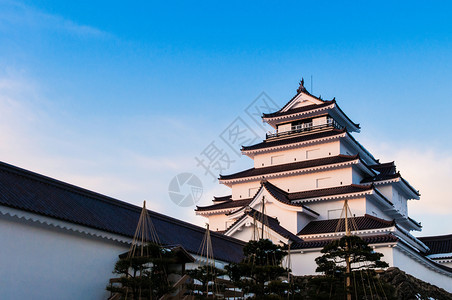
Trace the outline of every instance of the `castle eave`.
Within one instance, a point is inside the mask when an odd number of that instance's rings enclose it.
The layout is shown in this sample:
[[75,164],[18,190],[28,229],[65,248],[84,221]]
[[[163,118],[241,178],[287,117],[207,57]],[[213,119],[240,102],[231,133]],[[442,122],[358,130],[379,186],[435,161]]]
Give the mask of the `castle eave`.
[[273,127],[276,128],[276,124],[293,120],[315,116],[324,112],[328,112],[332,116],[338,121],[346,127],[348,131],[355,132],[359,132],[360,128],[359,124],[352,122],[350,118],[343,112],[337,104],[335,100],[325,101],[320,104],[315,104],[301,107],[287,110],[288,111],[279,111],[274,113],[268,114],[263,114],[262,120],[266,122]]
[[356,198],[362,197],[368,195],[372,195],[374,192],[372,186],[360,186],[351,184],[353,185],[339,187],[322,189],[293,193],[291,197],[295,203],[303,203],[319,201],[330,200],[334,200]]
[[337,129],[331,129],[331,130],[319,132],[296,136],[290,136],[276,140],[266,141],[253,145],[249,146],[243,146],[241,152],[245,155],[252,157],[256,154],[271,151],[294,148],[297,147],[310,144],[314,144],[332,140],[340,138],[345,136],[345,130]]
[[[248,181],[260,180],[263,178],[271,178],[285,176],[291,176],[297,174],[335,168],[340,168],[346,166],[360,164],[360,159],[356,156],[339,155],[337,156],[324,158],[279,165],[259,168],[252,168],[244,171],[229,175],[220,175],[220,183],[230,186],[234,183]],[[371,172],[365,165],[362,169]]]

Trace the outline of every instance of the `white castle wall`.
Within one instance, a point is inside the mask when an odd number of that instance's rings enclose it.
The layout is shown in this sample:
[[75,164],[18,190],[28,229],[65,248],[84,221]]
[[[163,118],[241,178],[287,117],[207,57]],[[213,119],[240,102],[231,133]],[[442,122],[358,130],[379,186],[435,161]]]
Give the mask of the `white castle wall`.
[[[437,272],[416,260],[408,256],[406,253],[401,251],[398,247],[388,247],[388,245],[377,245],[370,245],[375,247],[375,251],[383,254],[382,260],[387,262],[390,267],[396,267],[413,276],[424,281],[442,288],[452,293],[452,278]],[[314,260],[321,255],[319,248],[315,251],[310,250],[299,252],[299,250],[294,250],[291,254],[291,267],[294,275],[298,275],[299,276],[320,274],[315,272],[317,265]],[[287,265],[287,261],[285,261],[284,267]]]
[[[321,188],[335,187],[345,185],[349,185],[353,183],[352,166],[348,166],[342,168],[318,171],[290,176],[273,178],[268,178],[268,181],[280,188],[289,192],[295,192],[318,189]],[[234,200],[245,199],[253,197],[260,185],[260,179],[242,183],[234,183],[232,186],[232,197]]]
[[404,193],[397,189],[393,186],[393,193],[392,198],[391,200],[397,210],[406,216],[408,215],[407,200],[405,193]]
[[394,260],[394,266],[419,279],[445,289],[447,291],[452,293],[452,277],[447,276],[434,271],[430,268],[409,256],[403,251],[399,248],[395,247],[393,252]]
[[295,149],[283,150],[260,154],[254,156],[254,168],[269,167],[267,166],[296,162],[326,157],[331,156],[336,156],[340,154],[340,143],[338,140],[333,142],[319,143],[320,144],[306,146]]
[[407,216],[408,215],[408,211],[407,202],[408,201],[406,193],[405,193],[401,191],[397,188],[395,183],[390,183],[382,185],[377,185],[377,189],[390,201],[391,201],[396,209],[401,213]]
[[[332,200],[313,202],[306,203],[304,204],[321,215],[316,220],[321,220],[334,219],[339,218],[344,205],[344,200],[343,199],[339,200]],[[356,198],[348,199],[348,204],[353,215],[360,216],[367,214],[375,216],[384,219],[389,220],[393,220],[370,200],[366,200],[366,196],[362,196]]]
[[[238,230],[234,231],[234,233],[230,236],[234,238],[242,240],[247,242],[254,239],[261,239],[262,229],[261,224],[257,222],[256,225],[256,230],[252,220],[250,220]],[[269,239],[275,244],[283,246],[286,239],[268,228],[269,227],[264,227],[264,239]]]
[[[285,209],[276,203],[275,204],[276,200],[272,200],[271,196],[266,196],[266,198],[273,202],[266,202],[265,207],[265,214],[273,218],[277,218],[281,226],[293,233],[297,233],[299,228],[301,229],[299,223],[298,225],[298,220],[297,216],[298,212]],[[260,203],[253,208],[259,211],[263,210]]]
[[[350,155],[361,153],[362,159],[366,160],[368,164],[376,163],[371,156],[351,139],[345,138],[340,140],[312,143],[307,146],[302,146],[296,149],[272,151],[254,155],[254,168],[259,168],[308,160],[334,156],[339,154]],[[357,167],[350,166],[331,170],[323,170],[276,178],[265,178],[281,189],[288,192],[296,192],[356,184],[360,184],[364,174]],[[437,272],[428,267],[402,250],[401,244],[383,245],[373,245],[377,251],[384,254],[383,260],[391,266],[395,266],[418,278],[444,288],[452,293],[452,282],[451,278]],[[310,219],[302,214],[283,209],[275,204],[268,203],[266,212],[269,216],[277,217],[283,227],[296,234]],[[320,249],[304,251],[295,250],[291,255],[292,264],[291,268],[295,275],[304,275],[315,274],[316,265],[315,258],[321,255]],[[380,205],[375,202],[376,196],[362,196],[348,200],[349,205],[353,215],[360,216],[367,214],[387,220],[393,220],[385,212],[381,210]],[[390,201],[394,204],[395,208],[404,215],[408,215],[407,206],[408,194],[401,188],[399,183],[390,183],[382,185],[377,185],[378,190]],[[345,201],[341,200],[327,200],[305,203],[310,208],[320,214],[318,220],[339,218]],[[233,183],[232,188],[232,198],[236,200],[250,198],[254,196],[260,186],[260,179],[243,183]],[[240,231],[235,232],[233,236],[246,241],[252,238],[253,226],[245,227]],[[278,125],[279,132],[290,130],[290,124]],[[278,240],[271,238],[277,244]]]
[[352,150],[352,148],[347,144],[343,142],[341,142],[340,145],[340,153],[346,155],[355,155],[357,154],[356,151]]
[[[293,149],[283,150],[273,150],[268,152],[256,154],[253,159],[255,168],[268,167],[268,166],[307,160],[312,159],[322,158],[330,156],[336,156],[340,154],[347,155],[355,155],[362,151],[358,145],[351,145],[342,138],[338,139],[340,140],[318,142]],[[367,162],[370,163],[376,163],[372,160]]]
[[[233,235],[230,235],[233,237],[247,242],[251,240],[253,240],[254,230],[255,232],[254,226],[251,221],[244,226],[240,228],[240,230],[235,231]],[[278,244],[279,239],[275,238],[275,236],[268,235],[268,230],[267,232],[264,228],[264,238],[267,238]],[[255,234],[261,234],[261,230],[257,230]]]
[[360,184],[364,177],[363,172],[357,169],[358,168],[353,168],[352,171],[352,183],[356,184]]
[[393,192],[392,185],[390,184],[387,184],[383,185],[378,185],[377,188],[388,200],[392,201]]
[[233,221],[229,220],[229,219],[224,213],[222,214],[209,215],[209,222],[210,230],[215,231],[221,231],[225,230],[228,226],[232,224]]
[[[321,274],[315,272],[317,265],[315,261],[317,257],[321,256],[320,249],[314,251],[306,251],[300,252],[299,250],[295,250],[291,252],[291,267],[293,275],[298,276],[310,275]],[[282,264],[287,267],[287,256]]]
[[[317,265],[315,261],[316,258],[322,255],[320,247],[317,249],[307,249],[307,251],[294,250],[291,254],[291,257],[293,274],[298,276],[309,275],[322,274],[315,272]],[[375,246],[375,251],[383,254],[382,260],[388,263],[389,266],[393,266],[393,248],[386,246],[388,245],[381,246],[377,244],[371,246]],[[287,256],[285,259],[287,260]]]
[[374,202],[370,201],[366,201],[366,213],[372,216],[387,220],[392,220],[393,218],[388,216],[388,215],[379,208]]
[[[308,207],[320,214],[317,220],[321,220],[336,219],[340,217],[344,204],[344,200],[329,200],[327,201],[322,201],[306,203]],[[361,197],[359,198],[349,199],[348,204],[352,213],[358,216],[363,216],[366,212],[366,204],[365,197]]]

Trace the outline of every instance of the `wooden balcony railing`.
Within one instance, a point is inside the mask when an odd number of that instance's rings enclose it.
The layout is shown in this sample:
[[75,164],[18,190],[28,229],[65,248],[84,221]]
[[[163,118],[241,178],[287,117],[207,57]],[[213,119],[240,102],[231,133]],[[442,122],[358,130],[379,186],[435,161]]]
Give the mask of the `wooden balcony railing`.
[[313,132],[311,131],[316,131],[328,128],[334,128],[341,129],[344,127],[340,125],[333,119],[332,118],[328,118],[326,123],[321,124],[313,126],[312,123],[306,123],[293,126],[292,126],[291,130],[287,131],[278,132],[277,130],[273,132],[270,132],[266,134],[266,138],[268,139],[287,136],[295,134]]

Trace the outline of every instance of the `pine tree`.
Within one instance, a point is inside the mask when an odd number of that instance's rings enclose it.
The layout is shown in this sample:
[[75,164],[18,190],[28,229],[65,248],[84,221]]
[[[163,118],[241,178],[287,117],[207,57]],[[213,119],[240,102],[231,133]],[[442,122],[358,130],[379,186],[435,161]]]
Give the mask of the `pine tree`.
[[280,277],[287,275],[289,270],[281,266],[282,259],[287,255],[281,246],[273,244],[269,239],[262,239],[257,241],[249,241],[243,249],[245,258],[239,263],[230,265],[226,267],[229,276],[235,285],[240,288],[246,294],[254,294],[255,299],[267,299],[274,298],[279,299],[281,294],[289,289],[289,284],[281,281]]
[[175,260],[173,253],[154,243],[150,243],[145,246],[143,251],[146,255],[140,255],[131,257],[124,255],[116,262],[113,273],[120,275],[120,279],[121,287],[115,286],[107,286],[107,290],[121,295],[123,299],[139,299],[140,297],[148,299],[158,299],[165,294],[171,291],[173,287],[169,284],[167,276],[168,265]]
[[188,286],[189,289],[193,291],[196,290],[200,291],[202,294],[197,295],[197,298],[204,299],[209,296],[210,293],[215,293],[224,291],[225,287],[217,283],[217,279],[218,277],[226,274],[226,272],[215,267],[210,265],[202,265],[195,269],[187,270],[186,273],[188,275],[192,278],[200,282],[200,286],[194,283]]
[[[310,283],[314,286],[318,285],[318,287],[328,285],[330,288],[316,289],[316,298],[324,298],[338,297],[360,298],[372,295],[384,299],[390,299],[393,292],[393,288],[379,281],[377,277],[374,269],[388,267],[387,263],[381,260],[383,254],[373,251],[371,247],[363,240],[359,236],[349,235],[333,241],[328,244],[321,250],[322,256],[316,258],[317,267],[316,272],[322,272],[327,276],[322,279],[315,279]],[[343,283],[348,279],[351,284],[348,290]],[[348,264],[349,270],[346,269]]]

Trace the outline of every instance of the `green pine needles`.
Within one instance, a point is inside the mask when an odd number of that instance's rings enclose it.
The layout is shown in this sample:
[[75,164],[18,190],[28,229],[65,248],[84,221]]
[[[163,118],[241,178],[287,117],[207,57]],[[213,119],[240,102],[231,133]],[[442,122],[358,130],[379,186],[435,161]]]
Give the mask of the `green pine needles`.
[[143,248],[143,255],[140,254],[133,256],[122,255],[115,265],[113,273],[120,276],[117,281],[121,286],[113,285],[107,286],[107,290],[113,293],[120,294],[122,299],[138,299],[142,298],[151,299],[157,299],[173,290],[168,280],[168,267],[174,260],[174,254],[156,243],[150,243]]
[[230,264],[226,269],[231,280],[237,287],[241,288],[244,293],[254,295],[254,299],[279,299],[279,295],[284,294],[289,288],[289,284],[283,281],[282,277],[287,275],[289,270],[281,266],[281,262],[287,254],[281,246],[273,244],[269,239],[262,239],[257,241],[249,241],[243,250],[245,257],[240,263],[234,264]]

